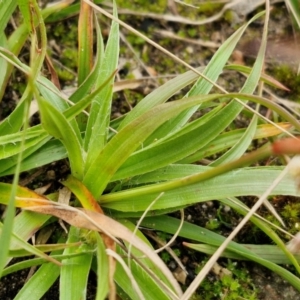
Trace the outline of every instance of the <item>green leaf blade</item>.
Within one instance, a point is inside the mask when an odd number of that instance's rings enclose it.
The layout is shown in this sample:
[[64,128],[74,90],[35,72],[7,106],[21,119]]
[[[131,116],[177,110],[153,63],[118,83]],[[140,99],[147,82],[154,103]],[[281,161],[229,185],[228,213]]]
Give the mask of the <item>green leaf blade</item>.
[[[93,254],[90,252],[86,252],[87,249],[92,250],[86,245],[82,245],[77,249],[67,248],[64,252],[64,254],[69,254],[81,252],[83,253],[83,255],[63,260],[63,265],[61,269],[60,280],[60,300],[79,300],[87,298],[86,297],[88,276],[91,265],[92,259]],[[71,227],[69,234],[68,243],[72,243],[80,241],[79,236],[80,232],[79,228]]]
[[42,124],[46,131],[51,135],[62,141],[64,145],[68,152],[70,162],[73,175],[78,178],[82,178],[83,174],[84,164],[84,154],[82,149],[80,140],[79,140],[75,130],[67,120],[64,115],[48,102],[41,99],[39,99],[39,106],[42,120]]
[[[113,84],[114,76],[94,98],[91,105],[90,114],[87,125],[84,143],[84,147],[87,152],[86,170],[93,164],[99,153],[107,142],[108,133],[108,129],[110,121],[110,115],[112,102],[113,88]],[[114,74],[117,68],[119,52],[119,26],[117,22],[113,21],[112,24],[111,29],[106,47],[99,74],[96,83],[96,87],[101,86],[107,78]],[[117,17],[117,12],[115,4],[114,7],[114,16]]]

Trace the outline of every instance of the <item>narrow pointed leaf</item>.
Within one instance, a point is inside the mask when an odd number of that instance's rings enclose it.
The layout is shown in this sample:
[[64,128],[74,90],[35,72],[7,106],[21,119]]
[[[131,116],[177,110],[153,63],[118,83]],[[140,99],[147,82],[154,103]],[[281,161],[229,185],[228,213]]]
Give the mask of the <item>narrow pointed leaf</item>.
[[[213,140],[231,124],[232,118],[236,116],[236,113],[241,110],[232,102],[223,109],[217,113],[208,121],[193,130],[192,129],[181,135],[176,138],[169,138],[166,142],[162,142],[139,151],[130,156],[117,172],[112,180],[117,180],[134,176],[148,172],[175,162],[184,158],[194,153],[200,149],[206,147],[207,144]],[[179,135],[180,131],[176,133]]]
[[64,116],[61,112],[60,112],[53,106],[47,102],[39,98],[39,104],[42,121],[43,126],[48,133],[61,141],[67,149],[73,175],[80,179],[83,175],[84,161],[84,154],[81,148],[81,144],[74,130],[71,125]]
[[[88,276],[91,265],[93,254],[90,252],[85,252],[90,250],[88,245],[82,245],[76,249],[72,248],[67,248],[64,252],[64,254],[69,254],[81,252],[83,255],[63,260],[63,265],[61,269],[60,280],[60,300],[79,300],[87,298],[86,297]],[[80,241],[80,229],[71,226],[67,243],[72,243]]]
[[105,300],[109,290],[108,276],[109,272],[109,267],[107,255],[105,251],[105,246],[102,239],[101,238],[98,234],[96,234],[97,244],[97,248],[96,252],[97,256],[97,289],[96,300]]
[[[113,82],[113,77],[111,80],[94,99],[91,105],[90,114],[87,125],[84,143],[84,147],[87,152],[87,156],[86,169],[88,169],[94,162],[99,153],[107,142],[108,130],[112,100]],[[96,81],[96,85],[97,87],[103,84],[104,80],[113,73],[117,68],[119,52],[119,28],[118,23],[113,21],[112,23],[110,32],[100,70],[101,70]],[[114,15],[117,16],[116,7],[114,3]]]
[[251,121],[244,134],[243,135],[232,148],[223,155],[221,156],[212,163],[211,166],[215,166],[237,159],[243,155],[246,151],[252,142],[254,137],[257,125],[257,116],[253,116],[252,120]]
[[[114,136],[100,153],[92,166],[88,169],[83,182],[92,193],[96,199],[101,195],[107,184],[111,179],[114,174],[133,152],[137,147],[142,146],[143,141],[157,128],[166,121],[184,110],[204,102],[223,97],[239,97],[239,99],[245,99],[255,101],[273,109],[289,121],[299,130],[300,125],[294,117],[278,105],[270,101],[260,97],[250,95],[236,94],[228,94],[226,95],[212,95],[193,97],[159,105],[155,107],[125,127]],[[234,103],[237,110],[241,109],[240,103]]]
[[[214,55],[204,70],[203,74],[213,82],[216,82],[229,58],[246,29],[252,22],[264,14],[261,12],[253,17],[248,23],[242,26],[230,37],[222,44],[218,50]],[[175,132],[180,129],[183,125],[187,123],[190,118],[199,107],[198,105],[185,111],[170,120],[160,128],[153,133],[145,143],[145,145],[149,144],[152,140],[162,138],[168,134]],[[188,93],[187,97],[199,95],[204,95],[208,94],[213,86],[213,84],[202,77],[200,77]],[[248,93],[252,93],[254,90],[259,79],[259,77],[255,77],[255,80],[251,82],[251,87],[247,82],[244,86],[248,85],[248,89],[242,92]],[[240,107],[241,110],[243,105],[235,103],[236,107]]]
[[[231,241],[227,249],[228,249],[240,254],[266,267],[275,272],[286,280],[291,284],[298,290],[300,291],[300,279],[296,276],[282,267],[262,258],[253,252],[242,245]],[[192,240],[199,242],[203,242],[209,244],[219,247],[226,238],[206,229],[184,221],[184,224],[179,234],[179,236]],[[164,228],[164,231],[170,233],[174,234],[179,226],[180,220],[173,218],[165,216],[151,217],[147,218],[142,222],[143,226],[155,229]]]
[[[103,195],[99,199],[103,207],[107,207],[115,210],[126,211],[144,211],[151,203],[160,192],[165,191],[164,195],[152,206],[152,210],[169,208],[171,207],[175,208],[216,199],[221,199],[225,197],[238,196],[261,195],[272,183],[277,176],[282,172],[282,168],[278,167],[273,167],[265,168],[241,168],[199,183],[195,183],[188,186],[166,191],[165,183],[159,183],[136,188],[114,193]],[[141,184],[144,182],[154,182],[168,180],[175,180],[186,182],[185,179],[188,174],[204,174],[205,170],[210,170],[209,167],[185,165],[172,165],[152,173],[146,174],[143,181],[143,176],[137,177],[135,184]],[[286,176],[272,192],[271,195],[287,195],[296,196],[298,194],[294,179]],[[155,191],[151,192],[152,187]]]
[[[43,264],[30,278],[18,293],[14,300],[33,299],[41,299],[42,297],[50,288],[57,279],[60,273],[60,269],[57,265],[51,264]],[[59,254],[63,252],[60,250],[54,252],[55,254]]]

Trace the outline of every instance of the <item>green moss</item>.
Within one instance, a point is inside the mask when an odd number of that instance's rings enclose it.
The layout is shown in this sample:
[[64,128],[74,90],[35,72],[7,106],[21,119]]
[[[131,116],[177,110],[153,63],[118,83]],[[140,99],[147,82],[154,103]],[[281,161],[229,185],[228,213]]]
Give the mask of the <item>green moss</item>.
[[208,15],[212,15],[218,13],[222,8],[223,4],[212,2],[214,1],[204,1],[206,2],[202,2],[201,5],[198,6],[198,12],[207,14]]
[[[252,283],[251,278],[246,267],[231,262],[231,260],[228,260],[223,269],[228,271],[223,275],[218,275],[221,277],[219,279],[213,280],[206,277],[202,283],[198,291],[190,300],[203,299],[222,299],[231,300],[246,299],[253,300],[258,299],[257,290]],[[206,260],[200,264],[204,267]]]
[[72,81],[76,78],[75,77],[72,73],[67,70],[63,69],[56,69],[57,74],[59,78],[60,79],[64,81]]
[[225,12],[223,16],[224,20],[230,23],[232,23],[235,19],[235,13],[233,11],[229,10],[225,11]]
[[284,221],[290,230],[289,231],[290,233],[295,234],[299,231],[300,217],[300,203],[296,202],[292,203],[290,203],[284,206],[281,212],[282,218],[283,216]]
[[162,259],[164,263],[168,263],[169,262],[171,258],[169,253],[165,251],[161,253],[161,259]]
[[282,213],[283,217],[293,219],[298,221],[300,210],[300,203],[291,203],[293,204],[288,204],[283,208]]
[[186,37],[186,31],[182,29],[183,30],[179,30],[177,33],[178,36],[183,38]]
[[187,0],[183,2],[187,3],[185,4],[190,4],[190,6],[186,5],[179,5],[178,4],[177,9],[180,15],[183,16],[192,20],[196,20],[205,19],[205,18],[216,14],[222,9],[223,5],[222,3],[217,3],[213,1],[201,1],[201,3],[197,3],[194,1],[189,1]]
[[174,253],[179,257],[181,254],[181,253],[180,249],[173,249]]
[[[77,67],[78,55],[77,49],[73,48],[66,48],[61,54],[60,61],[61,65],[57,65],[56,70],[57,73],[59,78],[64,81],[72,81],[75,79],[75,75]],[[73,69],[74,73],[71,71]]]
[[265,216],[264,217],[264,218],[273,224],[277,226],[281,226],[280,222],[276,219],[274,215],[269,214]]
[[78,50],[78,24],[76,18],[71,18],[66,21],[48,25],[47,28],[48,40],[54,40],[59,50],[50,47],[48,51],[49,56],[54,58],[60,62],[58,64],[55,60],[53,61],[58,75],[61,80],[66,81],[70,81],[74,80],[75,76],[74,74],[77,72]]
[[71,67],[76,67],[77,65],[78,53],[76,48],[67,48],[63,51],[62,56],[62,63],[69,63],[67,64]]
[[62,45],[62,43],[65,47],[72,46],[76,45],[78,37],[78,29],[77,25],[78,25],[76,21],[72,19],[71,19],[66,22],[63,22],[55,23],[55,26],[53,26],[49,27],[48,33],[48,37],[54,36],[53,37],[58,39],[61,42],[58,44]]
[[[282,207],[277,209],[284,222],[286,225],[287,229],[291,234],[295,234],[299,231],[300,219],[300,203],[298,203],[296,199],[294,203],[292,198],[291,201],[290,201]],[[283,227],[274,215],[270,213],[268,213],[262,217],[264,217],[264,218],[273,224],[279,227]]]
[[131,46],[135,47],[144,45],[146,43],[145,40],[140,37],[137,36],[132,34],[128,34],[127,36],[127,40],[131,45]]
[[158,238],[165,242],[172,237],[170,234],[163,232],[157,232],[157,236],[160,237]]
[[145,64],[148,64],[150,61],[149,53],[145,51],[145,52],[142,53],[142,59]]
[[125,55],[127,52],[128,48],[121,43],[120,47],[120,51],[119,49],[120,52],[120,55]]
[[211,219],[205,224],[205,228],[210,230],[214,230],[219,229],[221,224],[220,223],[217,219]]
[[[281,65],[279,66],[273,66],[270,71],[270,74],[280,82],[290,89],[290,91],[288,94],[288,98],[291,99],[299,101],[300,87],[300,76],[297,76],[296,71],[297,70],[292,70],[291,66],[287,65]],[[297,67],[295,63],[295,68]]]
[[163,13],[166,11],[167,7],[167,1],[163,0],[152,1],[140,0],[126,1],[122,1],[118,0],[116,5],[120,8],[127,8],[133,10],[137,10],[143,12],[159,13]]
[[197,36],[198,32],[197,28],[193,27],[188,29],[187,30],[187,31],[190,37],[193,38]]

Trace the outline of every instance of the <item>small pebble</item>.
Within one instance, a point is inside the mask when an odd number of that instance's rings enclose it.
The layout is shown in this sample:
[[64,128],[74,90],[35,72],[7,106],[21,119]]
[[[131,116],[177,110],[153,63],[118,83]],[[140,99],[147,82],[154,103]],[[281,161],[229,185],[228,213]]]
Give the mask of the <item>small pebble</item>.
[[55,171],[54,170],[51,170],[47,171],[47,175],[46,173],[47,179],[52,180],[54,180],[56,177]]

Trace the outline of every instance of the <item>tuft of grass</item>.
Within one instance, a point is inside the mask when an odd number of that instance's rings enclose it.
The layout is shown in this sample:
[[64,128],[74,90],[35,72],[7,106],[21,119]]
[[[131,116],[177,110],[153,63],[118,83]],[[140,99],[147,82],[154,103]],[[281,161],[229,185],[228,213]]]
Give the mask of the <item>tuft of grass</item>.
[[[42,10],[34,0],[19,0],[18,5],[23,20],[12,33],[4,34],[7,24],[17,8],[13,1],[0,1],[0,63],[4,74],[0,84],[1,94],[14,79],[11,75],[16,67],[26,78],[25,88],[17,106],[0,124],[0,175],[3,180],[0,184],[0,203],[7,207],[1,228],[0,275],[5,276],[26,268],[39,267],[17,294],[15,299],[42,298],[58,279],[60,299],[82,299],[86,297],[89,275],[94,274],[97,283],[95,299],[116,299],[117,295],[123,299],[190,299],[197,288],[211,289],[205,277],[221,254],[230,258],[256,262],[279,274],[295,288],[300,290],[300,279],[281,264],[294,266],[296,274],[300,273],[299,258],[290,252],[271,224],[260,218],[236,197],[262,194],[256,208],[263,203],[274,213],[267,200],[269,195],[298,195],[296,184],[300,172],[294,172],[295,177],[283,176],[288,172],[284,166],[268,165],[262,162],[275,156],[300,154],[300,141],[294,137],[300,130],[299,121],[288,111],[262,95],[263,83],[282,88],[279,83],[263,74],[268,22],[270,9],[267,4],[261,47],[252,68],[242,68],[247,77],[239,92],[229,93],[219,82],[229,58],[249,25],[263,16],[264,12],[258,13],[224,42],[204,68],[194,68],[120,20],[115,1],[111,13],[87,0],[76,2],[64,0]],[[134,108],[116,120],[111,117],[115,101],[114,89],[120,52],[120,25],[137,36],[136,44],[148,43],[169,56],[174,65],[179,64],[190,70],[177,75],[141,99]],[[168,257],[159,257],[144,232],[145,228],[162,232],[161,236],[179,236],[190,241],[185,247],[213,255],[203,266],[194,280],[184,291],[164,262]],[[63,58],[73,60],[78,84],[69,97],[61,91],[58,78],[63,75],[51,67],[51,53],[47,54],[48,41],[47,22],[59,22],[78,14],[77,53],[67,37]],[[203,228],[185,221],[167,215],[185,207],[211,200],[218,200],[245,217],[228,238],[214,232],[218,225],[213,222]],[[20,173],[42,167],[67,158],[68,177],[61,179],[62,186],[53,185],[52,190],[34,191],[18,184]],[[213,287],[214,295],[234,299],[240,296],[250,299],[255,297],[255,292],[244,273],[228,262],[231,274],[223,276]],[[261,246],[240,244],[231,240],[248,219],[260,230],[267,234],[274,244]],[[30,239],[53,223],[61,225],[53,235],[49,233],[42,243],[46,244],[51,235],[51,244],[39,246],[29,243]],[[29,109],[33,100],[37,101],[40,121],[37,125],[29,126]],[[280,120],[269,120],[259,113],[261,105],[277,113]],[[109,32],[102,30],[97,13],[109,18],[110,26]],[[29,61],[23,62],[21,50],[29,39]],[[232,126],[240,117],[248,119],[243,129]],[[266,144],[253,146],[254,139],[264,139]],[[8,175],[13,176],[12,183],[3,181]],[[25,259],[16,263],[11,260],[20,256]],[[240,66],[231,66],[231,70],[240,72]],[[181,94],[184,89],[188,91],[174,100],[172,96]]]

